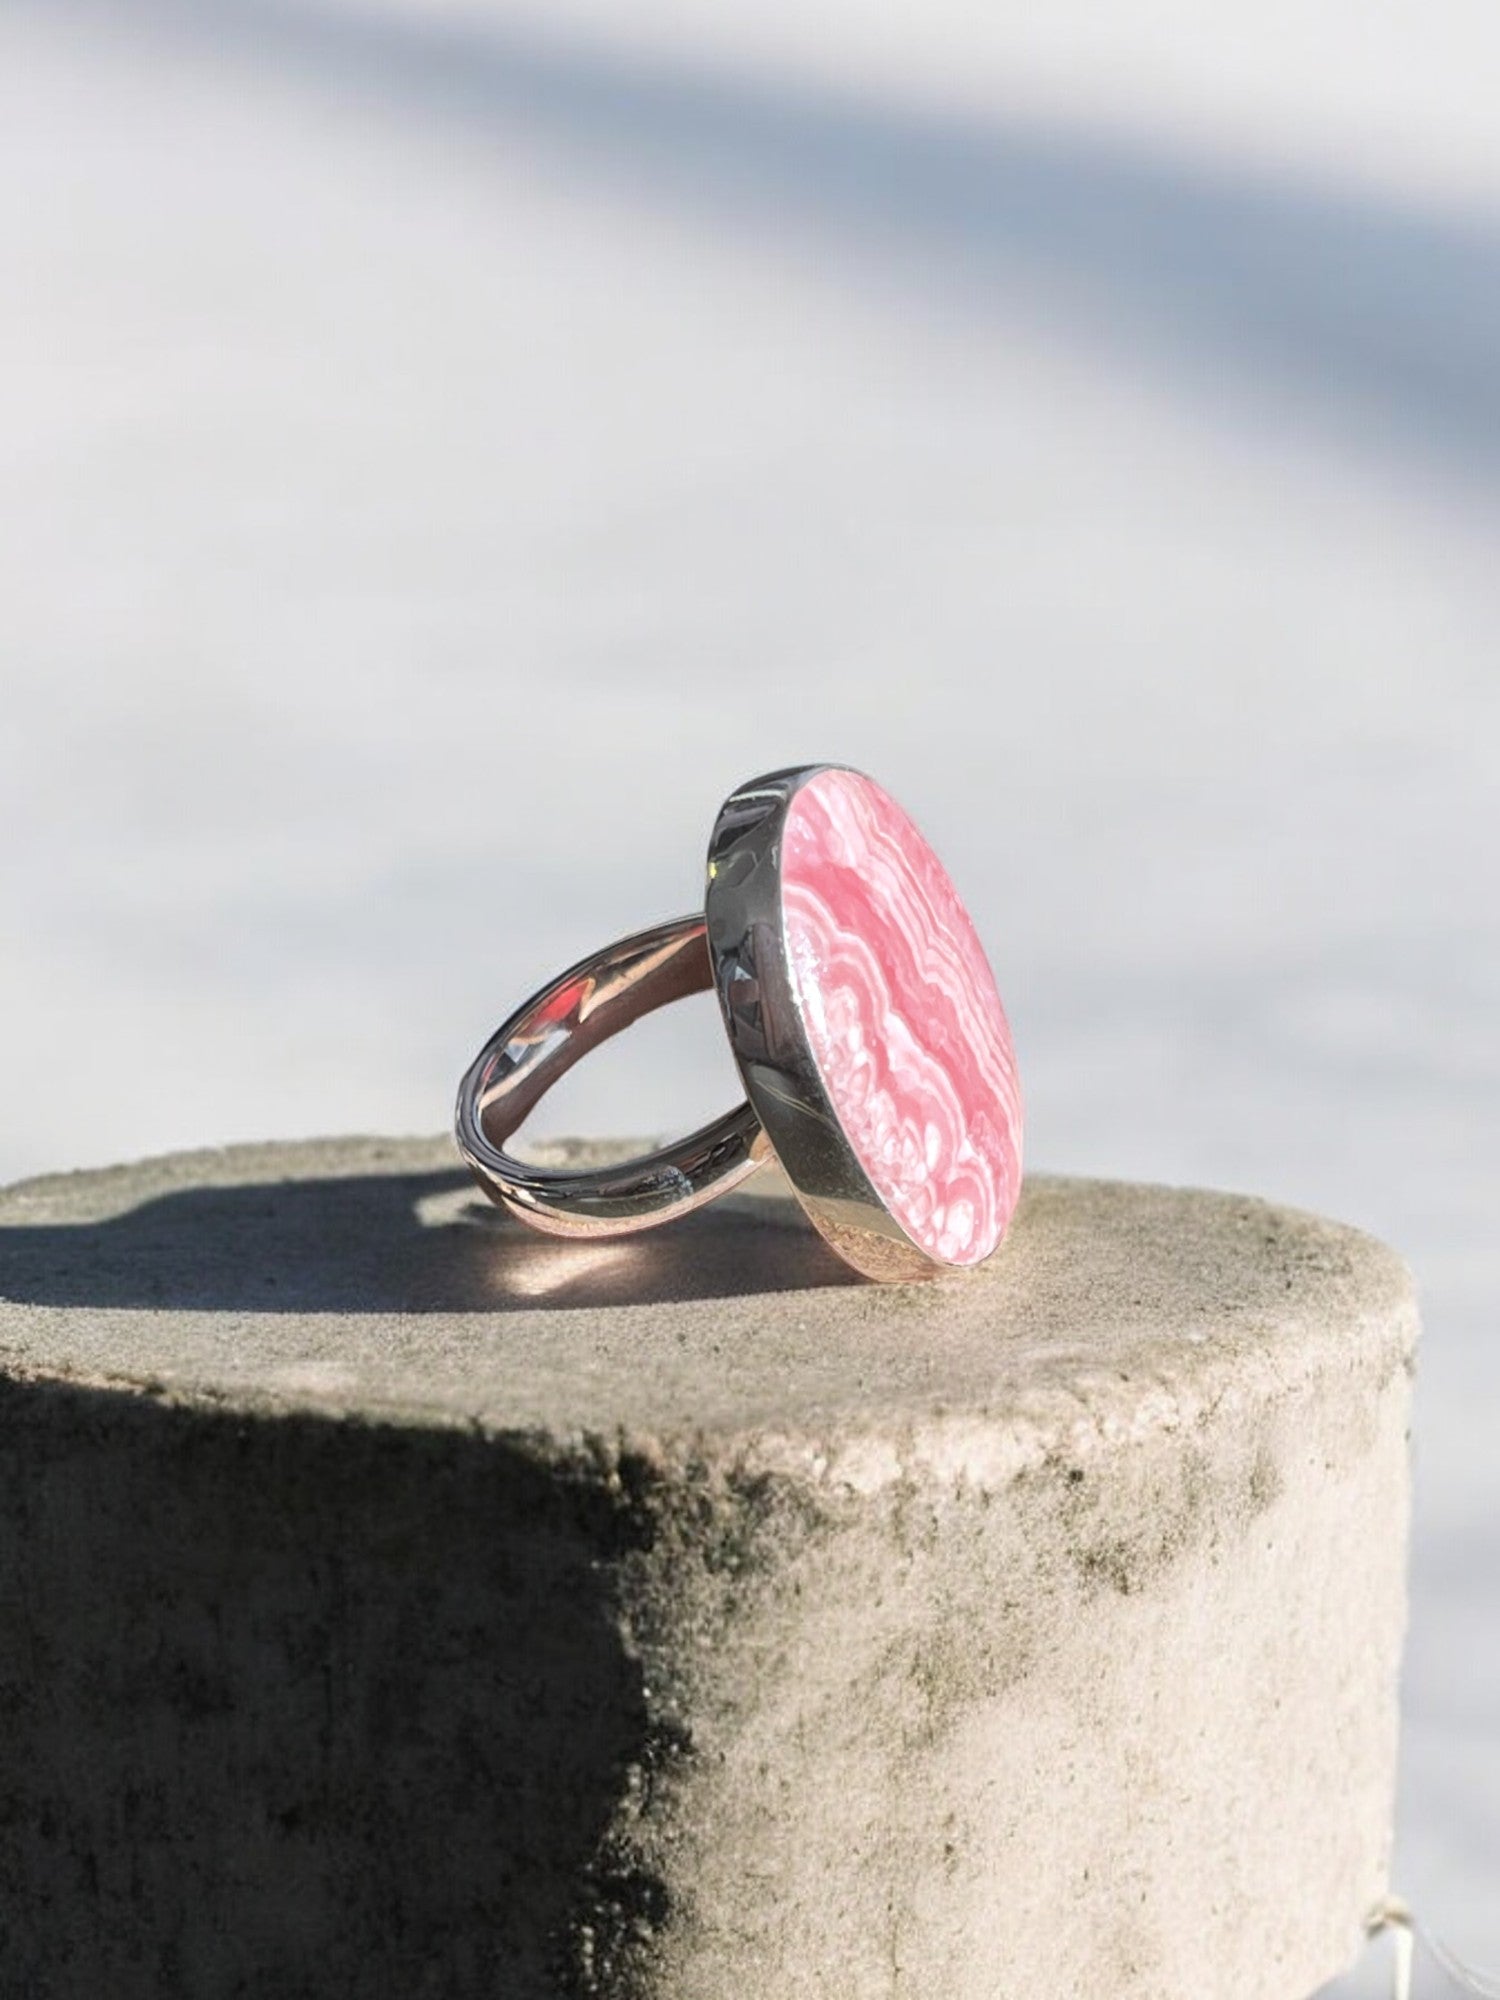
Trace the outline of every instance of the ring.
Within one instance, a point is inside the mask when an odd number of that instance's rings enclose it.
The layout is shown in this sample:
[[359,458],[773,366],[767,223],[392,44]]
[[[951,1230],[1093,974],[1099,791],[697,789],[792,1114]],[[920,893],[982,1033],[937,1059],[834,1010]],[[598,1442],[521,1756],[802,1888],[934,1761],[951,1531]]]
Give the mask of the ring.
[[[870,778],[844,765],[812,764],[775,772],[738,788],[720,808],[709,846],[704,910],[631,935],[577,963],[529,1000],[492,1035],[460,1082],[455,1120],[458,1145],[485,1194],[532,1228],[563,1236],[608,1236],[652,1227],[712,1201],[774,1156],[811,1221],[845,1261],[875,1280],[909,1280],[979,1263],[1001,1243],[1021,1189],[1023,1109],[1011,1031],[977,931],[942,864],[903,809]],[[713,987],[748,1097],[726,1116],[651,1154],[586,1170],[530,1165],[505,1151],[507,1143],[548,1089],[584,1054],[653,1009]]]

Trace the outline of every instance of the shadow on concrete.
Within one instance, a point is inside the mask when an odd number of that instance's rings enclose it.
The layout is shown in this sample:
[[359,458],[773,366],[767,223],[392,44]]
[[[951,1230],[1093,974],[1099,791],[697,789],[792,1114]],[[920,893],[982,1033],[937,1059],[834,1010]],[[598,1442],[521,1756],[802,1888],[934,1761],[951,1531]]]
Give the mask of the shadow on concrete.
[[87,1390],[0,1381],[0,1881],[0,1992],[56,2000],[208,2000],[213,1997],[565,2000],[608,1971],[664,1913],[656,1880],[611,1870],[610,1817],[627,1784],[645,1785],[682,1750],[648,1731],[638,1662],[622,1646],[609,1579],[647,1531],[630,1471],[613,1485],[536,1466],[517,1447],[456,1432],[221,1415]]
[[35,1305],[251,1312],[496,1313],[523,1309],[595,1307],[730,1296],[862,1282],[828,1248],[791,1200],[730,1197],[652,1232],[590,1244],[543,1237],[503,1218],[479,1193],[463,1171],[353,1176],[183,1189],[152,1198],[116,1217],[88,1223],[0,1228],[0,1297]]
[[1500,471],[1500,220],[1489,210],[1317,181],[1287,169],[1242,167],[1060,122],[954,114],[641,53],[605,40],[554,37],[523,18],[297,0],[136,0],[106,14],[344,97],[355,91],[484,138],[541,149],[570,177],[591,176],[605,193],[693,210],[747,242],[806,243],[823,271],[868,272],[880,286],[975,307],[1038,310],[1065,334],[1151,369],[1177,396],[1197,385],[1218,400],[1226,390],[1294,416],[1298,430],[1433,459],[1492,485]]

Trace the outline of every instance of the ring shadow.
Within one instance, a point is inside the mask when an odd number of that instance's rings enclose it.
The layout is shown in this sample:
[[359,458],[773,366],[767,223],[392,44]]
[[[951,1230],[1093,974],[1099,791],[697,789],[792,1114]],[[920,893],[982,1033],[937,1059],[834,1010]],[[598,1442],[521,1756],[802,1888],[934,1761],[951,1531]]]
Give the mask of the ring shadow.
[[826,1287],[862,1282],[826,1245],[790,1197],[730,1195],[661,1229],[608,1239],[565,1239],[536,1234],[493,1209],[462,1171],[358,1175],[186,1189],[155,1196],[115,1217],[80,1223],[0,1227],[0,1298],[53,1307],[292,1313],[502,1313],[517,1310],[599,1308]]

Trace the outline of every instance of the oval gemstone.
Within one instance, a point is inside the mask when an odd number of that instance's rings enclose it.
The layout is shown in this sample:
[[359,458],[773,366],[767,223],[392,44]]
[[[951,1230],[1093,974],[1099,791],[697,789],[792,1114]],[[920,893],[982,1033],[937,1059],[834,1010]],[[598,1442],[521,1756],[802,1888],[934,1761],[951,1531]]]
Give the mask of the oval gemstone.
[[1020,1190],[1023,1110],[1012,1039],[998,990],[977,933],[947,872],[910,818],[883,789],[857,772],[829,768],[805,782],[791,798],[784,827],[780,871],[782,921],[791,982],[820,1079],[847,1139],[877,1194],[914,1242],[933,1259],[962,1266],[977,1263],[995,1249],[1005,1232]]

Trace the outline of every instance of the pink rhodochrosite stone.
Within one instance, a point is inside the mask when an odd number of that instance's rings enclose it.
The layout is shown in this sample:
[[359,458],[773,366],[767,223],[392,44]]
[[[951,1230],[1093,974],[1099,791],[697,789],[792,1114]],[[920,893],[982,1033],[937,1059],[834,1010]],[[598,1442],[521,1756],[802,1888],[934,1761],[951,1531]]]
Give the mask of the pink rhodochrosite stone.
[[780,871],[782,914],[790,975],[810,1047],[831,1105],[870,1183],[913,1241],[931,1257],[960,1266],[979,1262],[999,1244],[1017,1201],[1021,1177],[1022,1104],[1011,1037],[999,995],[976,931],[944,867],[908,816],[879,786],[857,773],[831,768],[805,782],[790,801],[783,835]]

